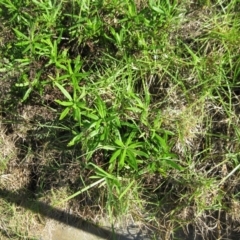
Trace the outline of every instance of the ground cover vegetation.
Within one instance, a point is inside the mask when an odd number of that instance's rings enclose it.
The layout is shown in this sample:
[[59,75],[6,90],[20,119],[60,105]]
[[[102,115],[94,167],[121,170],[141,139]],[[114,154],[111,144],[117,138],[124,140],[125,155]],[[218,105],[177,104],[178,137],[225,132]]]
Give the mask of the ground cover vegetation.
[[[239,231],[240,217],[239,175],[240,125],[239,121],[240,101],[240,0],[201,0],[197,1],[159,0],[48,0],[0,0],[0,91],[1,95],[0,104],[1,113],[0,120],[0,180],[1,188],[24,194],[33,201],[40,200],[62,209],[69,210],[89,221],[98,222],[101,217],[109,216],[112,222],[124,216],[137,222],[154,233],[156,239],[180,239],[179,231],[200,239],[234,239]],[[34,239],[46,220],[38,214],[31,213],[1,197],[0,239]]]

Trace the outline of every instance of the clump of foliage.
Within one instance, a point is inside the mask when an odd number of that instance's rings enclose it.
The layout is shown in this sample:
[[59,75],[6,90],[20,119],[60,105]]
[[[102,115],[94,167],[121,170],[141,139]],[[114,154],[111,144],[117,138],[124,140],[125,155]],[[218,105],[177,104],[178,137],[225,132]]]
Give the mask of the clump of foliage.
[[[104,198],[109,213],[123,213],[131,210],[133,200],[127,197],[132,194],[142,202],[147,201],[148,220],[142,220],[147,224],[162,225],[170,221],[170,226],[165,226],[173,237],[175,227],[192,225],[203,235],[208,235],[208,229],[199,223],[203,221],[213,230],[212,223],[206,216],[206,210],[219,222],[221,217],[215,215],[225,209],[233,209],[226,202],[238,201],[237,187],[234,181],[238,175],[239,135],[238,108],[239,92],[239,1],[193,1],[162,0],[152,1],[103,0],[43,1],[38,0],[28,1],[2,0],[0,17],[3,33],[0,37],[1,52],[0,69],[4,76],[2,82],[10,80],[10,96],[14,95],[22,106],[38,101],[40,105],[47,106],[59,116],[54,128],[65,129],[62,138],[66,148],[79,150],[78,162],[91,173],[92,182],[82,190],[70,194],[59,202],[67,201],[98,185],[107,189]],[[169,208],[168,201],[175,207]],[[213,234],[220,234],[216,228]],[[152,197],[143,197],[146,193]]]

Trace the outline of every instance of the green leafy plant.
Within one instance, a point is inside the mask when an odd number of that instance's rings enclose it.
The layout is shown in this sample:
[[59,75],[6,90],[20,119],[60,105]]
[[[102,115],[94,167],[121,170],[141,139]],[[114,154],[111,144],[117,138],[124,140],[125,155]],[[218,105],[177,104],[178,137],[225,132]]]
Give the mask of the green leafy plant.
[[125,168],[130,168],[137,172],[138,172],[138,165],[143,162],[142,157],[147,158],[148,158],[148,154],[144,151],[144,143],[136,141],[136,132],[132,131],[125,140],[119,135],[119,138],[114,141],[114,145],[111,147],[115,148],[115,150],[110,159],[109,162],[110,163],[109,170],[111,172],[117,167],[118,171],[122,170],[125,166]]
[[94,102],[95,108],[94,114],[92,116],[94,116],[94,119],[92,118],[90,122],[85,124],[86,133],[84,134],[86,139],[86,149],[91,149],[93,150],[99,146],[104,146],[110,143],[114,136],[117,130],[121,127],[121,123],[118,115],[114,109],[107,109],[105,102],[98,96],[97,96]]
[[[90,216],[110,214],[112,218],[121,214],[159,230],[163,239],[175,238],[174,232],[191,224],[196,232],[216,231],[212,236],[223,237],[224,229],[218,230],[223,226],[230,230],[226,222],[222,222],[222,213],[228,208],[227,215],[238,223],[236,212],[240,205],[237,183],[239,176],[239,128],[239,54],[239,0],[226,1],[126,0],[59,0],[21,0],[0,0],[0,77],[0,92],[3,96],[0,100],[0,128],[2,148],[0,154],[2,160],[0,182],[5,187],[11,187],[15,184],[6,184],[18,175],[13,173],[22,171],[22,166],[26,164],[28,182],[36,182],[34,191],[35,201],[41,195],[44,201],[56,203],[68,209],[70,205],[91,208],[90,203],[96,206]],[[3,220],[4,236],[30,238],[27,234],[7,232],[11,224]],[[14,155],[6,151],[9,141],[13,141]],[[60,192],[60,195],[50,195],[47,186],[51,186],[51,193]],[[30,172],[38,176],[33,181]],[[198,222],[205,222],[207,227],[203,226]],[[7,214],[3,208],[3,219]],[[26,149],[26,145],[34,158]]]
[[160,173],[164,176],[167,176],[167,172],[171,169],[182,170],[184,169],[177,163],[177,158],[176,154],[172,153],[171,149],[172,147],[169,140],[169,136],[173,136],[173,132],[165,131],[162,136],[159,134],[153,132],[151,137],[148,142],[148,148],[151,152],[153,157],[151,159],[148,166],[147,167],[149,171],[154,172],[158,171]]

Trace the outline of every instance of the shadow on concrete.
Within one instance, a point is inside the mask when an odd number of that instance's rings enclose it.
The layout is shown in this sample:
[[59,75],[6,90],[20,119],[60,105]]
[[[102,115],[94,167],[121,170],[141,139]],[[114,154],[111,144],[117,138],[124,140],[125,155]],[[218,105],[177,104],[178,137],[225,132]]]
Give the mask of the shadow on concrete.
[[89,233],[96,236],[104,239],[115,240],[139,240],[143,239],[139,234],[132,236],[129,232],[129,236],[125,236],[128,234],[122,234],[116,233],[114,229],[107,229],[88,222],[80,217],[66,212],[58,209],[43,202],[29,198],[29,193],[26,192],[26,190],[22,190],[23,194],[19,193],[16,193],[0,188],[0,198],[1,198],[11,203],[13,203],[26,209],[30,210],[35,213],[40,214],[45,217],[52,219],[64,224],[81,230]]

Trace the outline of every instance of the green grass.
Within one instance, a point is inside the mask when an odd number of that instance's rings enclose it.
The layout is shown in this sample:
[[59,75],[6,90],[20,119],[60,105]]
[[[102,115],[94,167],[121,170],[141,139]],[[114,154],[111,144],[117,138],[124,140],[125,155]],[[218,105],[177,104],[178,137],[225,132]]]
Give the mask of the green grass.
[[[82,196],[92,199],[91,194],[99,188],[95,201],[103,212],[114,217],[119,217],[127,213],[144,224],[158,229],[156,232],[165,238],[174,238],[174,232],[181,226],[184,230],[190,223],[195,230],[205,236],[211,231],[219,238],[222,233],[218,229],[223,227],[224,221],[220,215],[222,211],[237,225],[236,217],[232,212],[234,203],[239,203],[237,181],[239,174],[239,69],[240,2],[236,0],[196,1],[158,0],[122,1],[91,1],[87,0],[57,1],[29,1],[1,0],[0,71],[2,93],[5,97],[1,101],[2,122],[10,129],[8,135],[18,135],[19,161],[25,159],[20,149],[27,146],[40,159],[44,159],[45,148],[48,144],[47,153],[55,159],[49,158],[37,172],[37,191],[44,195],[46,183],[51,182],[48,176],[60,172],[65,160],[56,159],[65,150],[67,164],[75,164],[85,171],[77,177],[82,188],[78,189],[70,184],[68,193],[56,200],[60,202],[67,200],[71,201]],[[13,116],[24,120],[27,128],[22,137]],[[37,112],[38,108],[48,109],[45,114]],[[26,113],[29,108],[33,111],[33,117]],[[52,190],[59,191],[53,183]],[[215,219],[210,221],[207,216],[211,216]],[[216,222],[220,228],[213,228]],[[17,110],[13,115],[13,109],[17,106]],[[46,119],[47,115],[53,116]]]

